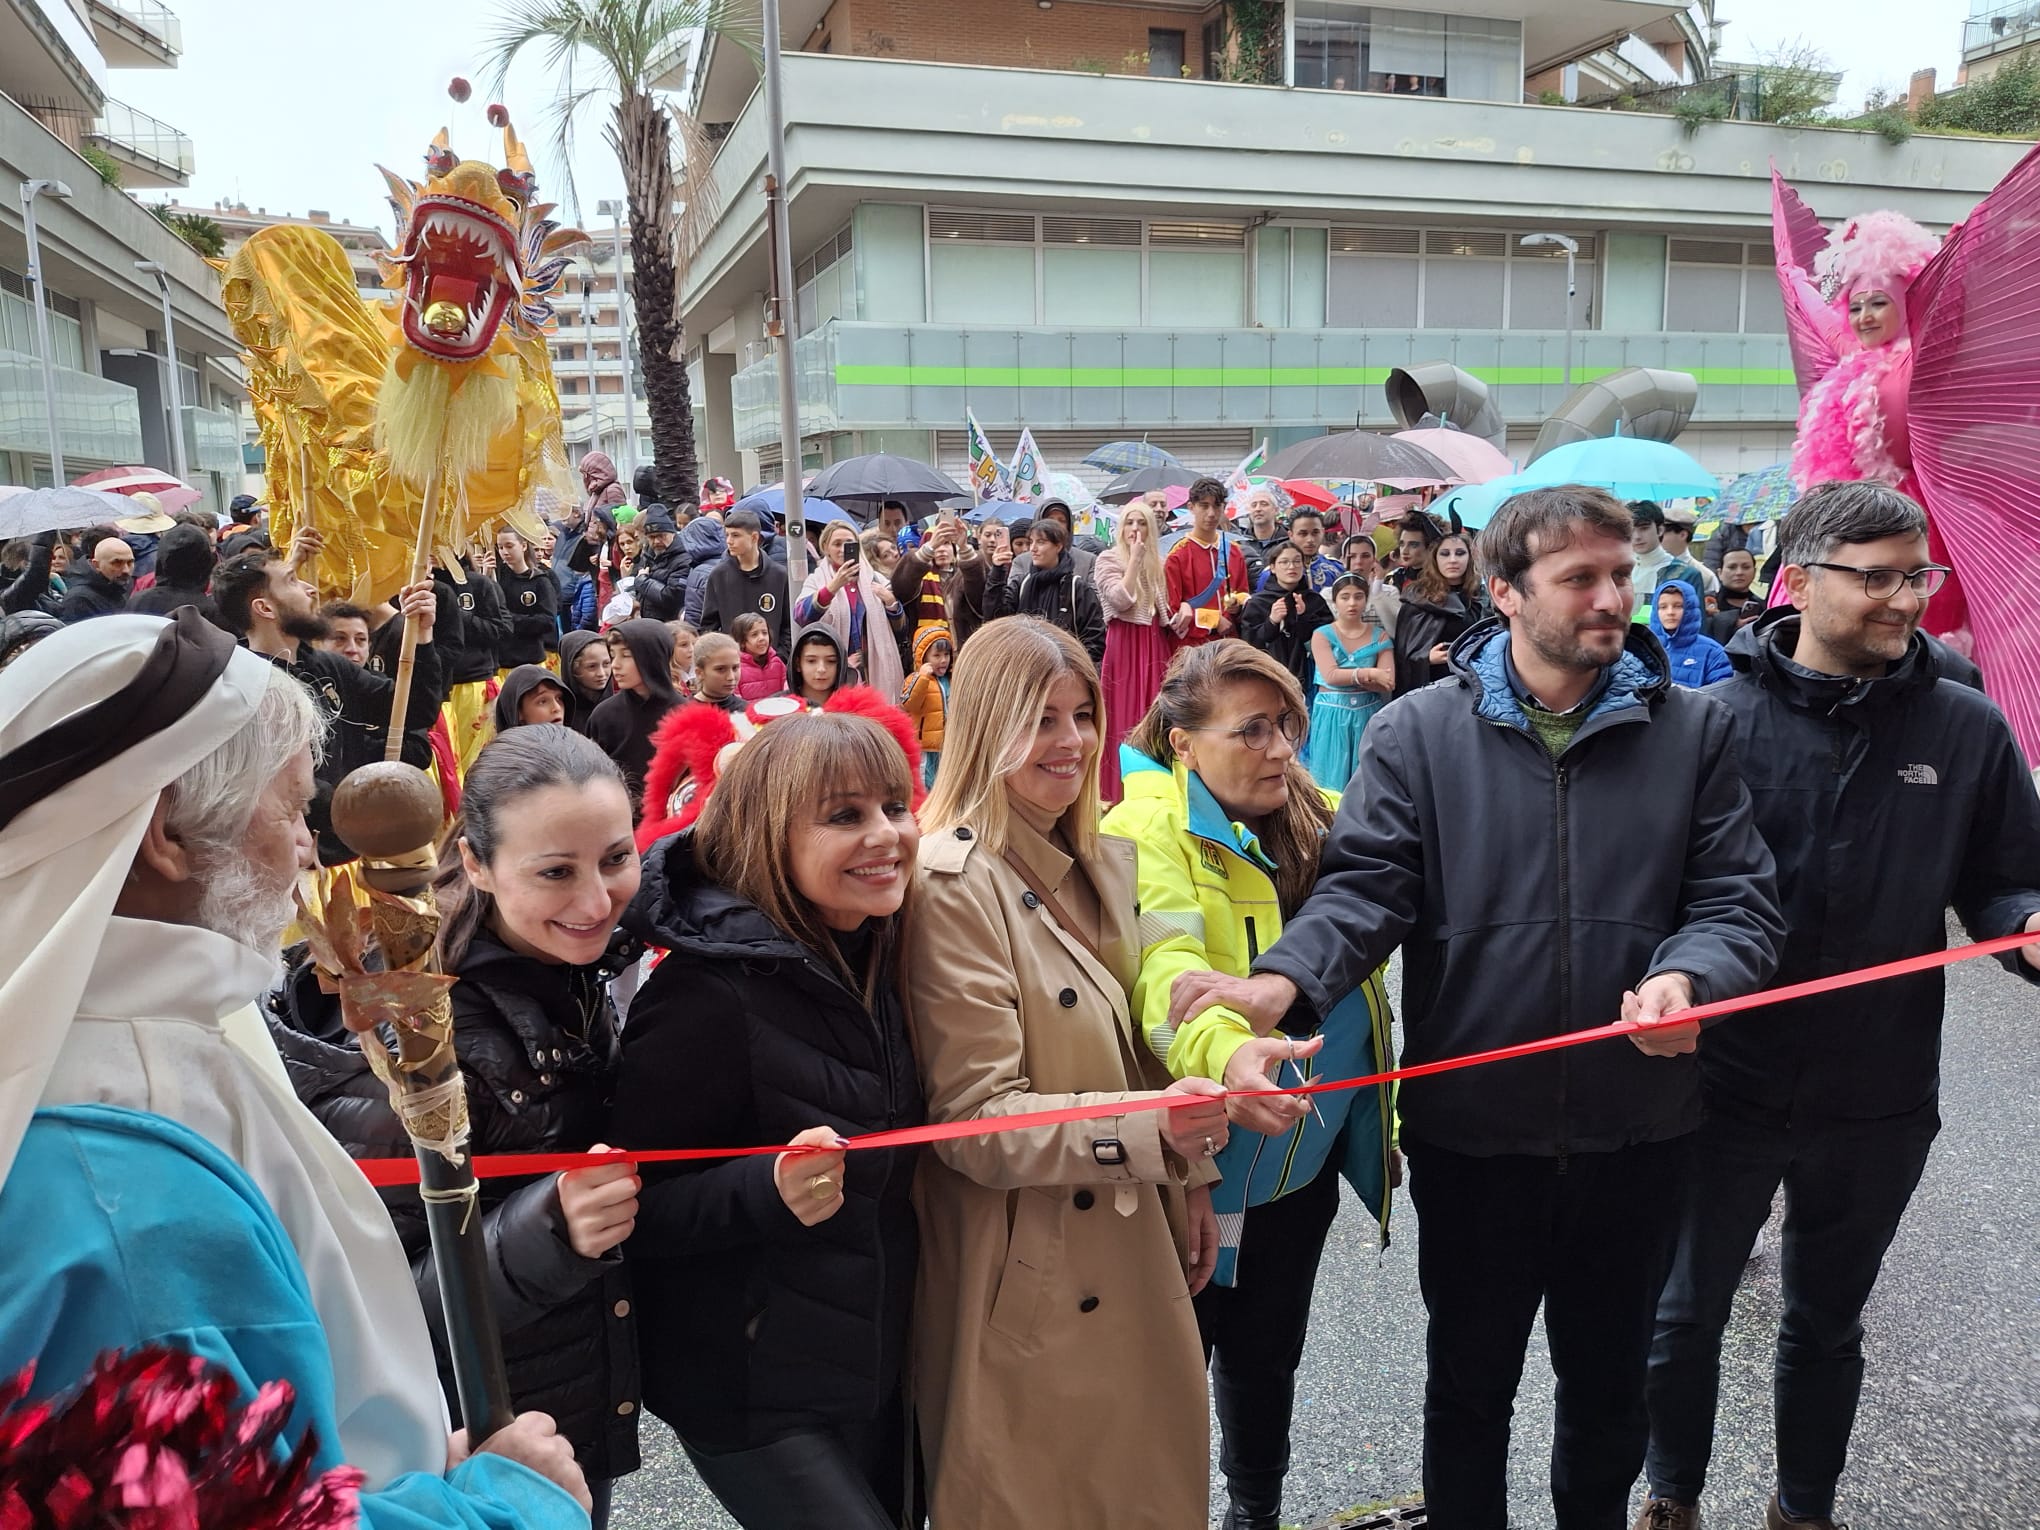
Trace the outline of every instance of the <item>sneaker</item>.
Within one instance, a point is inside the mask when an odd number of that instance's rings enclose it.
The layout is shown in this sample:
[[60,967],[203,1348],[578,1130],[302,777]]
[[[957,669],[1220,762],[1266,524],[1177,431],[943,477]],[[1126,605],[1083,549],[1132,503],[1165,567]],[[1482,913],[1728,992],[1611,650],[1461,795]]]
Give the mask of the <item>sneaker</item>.
[[1767,1503],[1765,1518],[1766,1530],[1847,1530],[1846,1524],[1829,1516],[1802,1518],[1786,1516],[1775,1491]]
[[1701,1530],[1702,1520],[1700,1508],[1696,1505],[1687,1505],[1668,1498],[1649,1498],[1644,1504],[1631,1530]]

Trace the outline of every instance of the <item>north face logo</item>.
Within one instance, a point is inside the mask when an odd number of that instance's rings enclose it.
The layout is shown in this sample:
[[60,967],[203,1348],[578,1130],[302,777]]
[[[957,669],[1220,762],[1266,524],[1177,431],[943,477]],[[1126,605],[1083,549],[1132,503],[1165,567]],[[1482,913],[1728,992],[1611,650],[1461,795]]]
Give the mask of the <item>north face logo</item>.
[[1933,787],[1938,785],[1938,774],[1933,766],[1925,764],[1910,764],[1899,768],[1898,775],[1901,782],[1908,785]]

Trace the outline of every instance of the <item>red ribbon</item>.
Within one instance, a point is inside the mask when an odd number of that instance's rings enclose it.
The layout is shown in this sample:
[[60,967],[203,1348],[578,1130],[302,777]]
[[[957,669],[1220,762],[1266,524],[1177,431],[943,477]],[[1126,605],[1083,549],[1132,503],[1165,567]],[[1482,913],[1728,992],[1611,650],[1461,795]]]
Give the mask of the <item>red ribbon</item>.
[[[1652,1030],[1716,1018],[1755,1008],[1953,965],[1961,961],[2008,952],[2040,941],[2040,934],[2017,934],[1688,1008],[1648,1022],[1624,1021],[1356,1078],[1314,1081],[1296,1087],[1230,1092],[1228,1098],[1295,1096],[1363,1088],[1525,1057]],[[1208,1103],[1210,1096],[1168,1094],[1151,1097],[949,1122],[846,1138],[849,1150],[896,1148]],[[472,1162],[477,1178],[527,1176],[617,1163],[619,1157],[640,1164],[776,1155],[787,1151],[785,1143],[764,1145],[588,1153],[538,1153],[477,1156]],[[358,1160],[369,1182],[378,1186],[412,1185],[420,1180],[416,1158]]]

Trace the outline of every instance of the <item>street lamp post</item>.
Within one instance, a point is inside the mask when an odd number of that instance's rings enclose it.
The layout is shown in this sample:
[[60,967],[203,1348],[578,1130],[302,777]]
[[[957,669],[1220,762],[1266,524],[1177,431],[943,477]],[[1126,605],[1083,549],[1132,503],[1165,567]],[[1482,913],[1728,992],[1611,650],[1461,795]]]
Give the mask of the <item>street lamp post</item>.
[[1566,264],[1564,383],[1569,389],[1572,383],[1574,312],[1576,257],[1580,246],[1574,238],[1558,233],[1540,232],[1524,236],[1519,242],[1522,247],[1555,245],[1562,249]]
[[583,277],[582,305],[590,438],[589,451],[600,451],[600,419],[599,421],[594,336],[595,313],[593,291],[594,272],[592,262]]
[[806,530],[803,511],[803,467],[797,386],[794,370],[795,291],[792,280],[789,192],[786,178],[779,0],[762,0],[764,94],[766,99],[768,147],[767,201],[772,299],[768,332],[775,344],[779,396],[783,490],[783,527],[787,540],[789,585],[798,590],[806,575]]
[[173,471],[179,480],[188,482],[188,468],[183,429],[181,387],[178,369],[173,316],[168,272],[159,262],[143,260],[132,263],[137,271],[155,278],[162,303],[164,359],[167,386]]
[[611,215],[613,222],[613,244],[615,257],[617,304],[626,439],[625,444],[625,478],[632,483],[633,491],[637,459],[632,368],[629,351],[630,337],[630,322],[623,276],[623,218],[625,206],[621,200],[606,200],[598,203],[598,215]]
[[57,408],[55,370],[47,314],[47,297],[40,259],[35,201],[39,194],[66,201],[72,197],[71,189],[60,180],[30,179],[21,183],[20,195],[24,213],[27,254],[27,279],[34,285],[36,326],[44,385],[53,486],[64,487],[66,476]]

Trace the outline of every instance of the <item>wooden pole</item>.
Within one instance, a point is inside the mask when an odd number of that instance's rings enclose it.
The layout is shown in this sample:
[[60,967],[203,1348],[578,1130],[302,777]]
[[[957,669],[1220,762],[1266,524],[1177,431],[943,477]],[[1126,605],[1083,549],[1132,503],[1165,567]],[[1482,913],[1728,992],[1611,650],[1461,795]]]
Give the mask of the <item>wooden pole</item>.
[[[394,691],[384,759],[387,763],[400,761],[415,668],[418,634],[415,622],[406,615],[394,685]],[[407,587],[423,581],[430,576],[432,545],[437,526],[442,474],[436,467],[425,487],[417,539]]]

